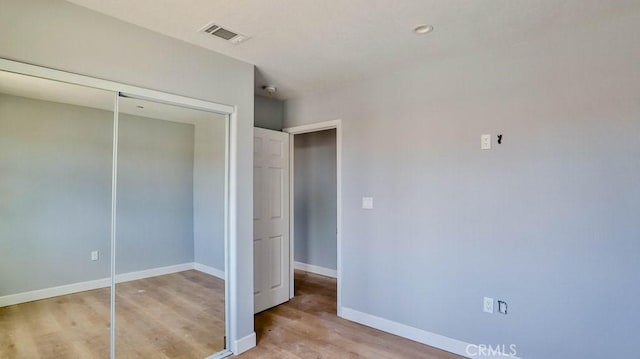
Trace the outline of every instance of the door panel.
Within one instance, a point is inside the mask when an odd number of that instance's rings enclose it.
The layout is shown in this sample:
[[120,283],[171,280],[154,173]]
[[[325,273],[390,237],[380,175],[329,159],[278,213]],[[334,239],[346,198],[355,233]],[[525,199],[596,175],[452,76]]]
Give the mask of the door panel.
[[[283,185],[284,187],[283,178],[283,169],[270,167],[267,171],[269,175],[270,185],[270,191],[269,195],[271,196],[270,205],[270,219],[274,220],[277,219],[282,219],[283,217],[282,208],[283,210]],[[278,225],[281,223],[272,223]]]
[[283,236],[276,236],[269,239],[270,260],[271,259],[269,275],[270,275],[268,285],[269,283],[269,289],[276,289],[281,287],[283,282],[281,273],[283,272],[282,258],[282,242]]
[[289,300],[289,252],[290,248],[289,225],[289,138],[288,134],[276,131],[254,128],[254,296],[254,309],[256,313],[280,304]]

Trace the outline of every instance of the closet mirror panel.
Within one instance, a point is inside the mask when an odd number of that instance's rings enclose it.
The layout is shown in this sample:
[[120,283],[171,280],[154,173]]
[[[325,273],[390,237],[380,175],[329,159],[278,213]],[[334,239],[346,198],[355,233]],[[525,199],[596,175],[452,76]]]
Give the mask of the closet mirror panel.
[[121,96],[118,101],[117,189],[115,258],[116,277],[115,296],[115,353],[117,358],[205,358],[225,349],[225,189],[227,146],[227,121],[225,115],[168,104]]
[[110,332],[110,282],[113,135],[115,94],[111,92],[7,72],[0,71],[0,358],[109,358]]

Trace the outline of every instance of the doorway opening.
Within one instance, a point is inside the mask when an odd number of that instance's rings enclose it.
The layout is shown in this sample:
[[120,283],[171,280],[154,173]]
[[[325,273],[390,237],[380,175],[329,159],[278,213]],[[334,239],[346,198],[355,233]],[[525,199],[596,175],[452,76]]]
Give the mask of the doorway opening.
[[340,120],[284,129],[290,136],[290,247],[290,297],[311,295],[327,304],[325,310],[341,315],[340,284],[341,201],[340,196],[341,171]]

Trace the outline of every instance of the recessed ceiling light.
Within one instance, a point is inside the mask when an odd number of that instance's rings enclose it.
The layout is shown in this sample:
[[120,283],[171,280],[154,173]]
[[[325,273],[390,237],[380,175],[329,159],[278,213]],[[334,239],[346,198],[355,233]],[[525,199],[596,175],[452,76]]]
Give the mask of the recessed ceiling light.
[[420,25],[414,28],[413,32],[420,35],[429,33],[433,31],[434,29],[435,28],[431,25],[425,25]]

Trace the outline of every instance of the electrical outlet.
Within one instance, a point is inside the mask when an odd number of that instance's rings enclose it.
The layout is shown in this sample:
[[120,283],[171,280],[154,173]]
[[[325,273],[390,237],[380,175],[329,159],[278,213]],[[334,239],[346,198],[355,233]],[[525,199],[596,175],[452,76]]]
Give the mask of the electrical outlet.
[[93,261],[97,261],[99,258],[99,251],[92,251],[91,254],[91,260]]
[[494,299],[492,298],[484,297],[483,306],[483,311],[487,313],[493,314],[494,312]]
[[372,209],[374,208],[373,201],[373,197],[362,197],[362,208],[365,209]]
[[501,300],[498,300],[498,311],[500,314],[507,315],[507,313],[508,307],[506,302]]

